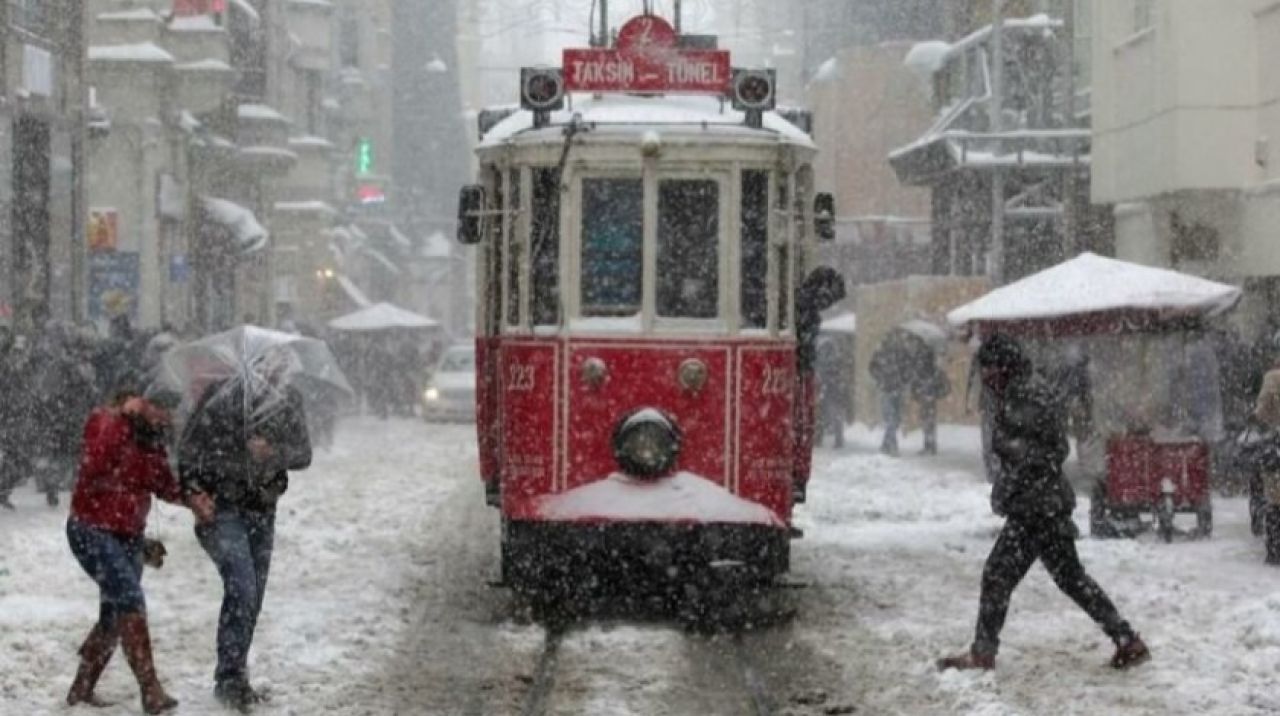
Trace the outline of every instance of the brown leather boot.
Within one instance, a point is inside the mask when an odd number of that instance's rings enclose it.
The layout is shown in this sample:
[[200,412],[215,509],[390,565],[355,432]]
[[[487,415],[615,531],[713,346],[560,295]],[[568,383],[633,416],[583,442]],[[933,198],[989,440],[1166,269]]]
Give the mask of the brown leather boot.
[[993,670],[995,666],[995,655],[980,654],[970,651],[965,653],[943,658],[937,661],[937,667],[939,671],[951,669],[962,670]]
[[1135,635],[1123,643],[1117,644],[1117,649],[1110,662],[1111,667],[1118,670],[1128,669],[1150,660],[1151,656],[1149,649],[1142,640],[1140,636]]
[[97,707],[106,707],[114,705],[99,698],[93,693],[98,681],[114,653],[118,637],[115,632],[106,630],[99,623],[95,625],[78,651],[81,658],[80,664],[74,681],[66,697],[67,705],[73,706],[84,703]]
[[144,612],[132,612],[121,617],[119,628],[123,650],[139,684],[143,709],[148,714],[160,714],[175,709],[178,705],[178,701],[170,697],[164,690],[158,678],[154,665],[148,626]]

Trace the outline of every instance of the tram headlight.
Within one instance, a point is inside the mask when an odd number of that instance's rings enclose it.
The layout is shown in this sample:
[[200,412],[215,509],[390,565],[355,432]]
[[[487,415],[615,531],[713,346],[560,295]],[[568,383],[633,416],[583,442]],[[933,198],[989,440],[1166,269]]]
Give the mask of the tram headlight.
[[438,388],[433,386],[425,389],[423,396],[425,401],[430,402],[434,402],[440,400],[440,393]]
[[674,422],[661,412],[652,408],[645,408],[625,416],[618,424],[613,435],[613,450],[615,458],[623,472],[630,476],[642,478],[655,478],[670,473],[674,467],[680,451],[682,436]]

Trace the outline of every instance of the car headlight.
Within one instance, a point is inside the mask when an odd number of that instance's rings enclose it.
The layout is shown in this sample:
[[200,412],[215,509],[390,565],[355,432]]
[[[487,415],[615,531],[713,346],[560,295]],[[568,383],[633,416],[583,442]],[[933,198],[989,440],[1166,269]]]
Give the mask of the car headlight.
[[440,396],[439,390],[434,387],[428,387],[424,392],[424,399],[429,402],[433,402],[439,400]]
[[623,472],[633,477],[654,478],[670,473],[674,467],[681,448],[681,433],[672,420],[656,409],[646,408],[625,416],[615,429],[612,440],[614,456]]

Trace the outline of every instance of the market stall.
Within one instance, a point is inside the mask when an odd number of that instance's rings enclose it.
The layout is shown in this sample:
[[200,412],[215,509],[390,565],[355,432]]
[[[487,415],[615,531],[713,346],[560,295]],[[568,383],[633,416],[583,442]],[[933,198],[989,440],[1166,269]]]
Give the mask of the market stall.
[[1039,369],[1056,381],[1066,400],[1083,470],[1097,480],[1091,515],[1092,530],[1099,535],[1130,534],[1148,526],[1140,517],[1151,512],[1163,538],[1171,539],[1175,512],[1195,512],[1198,532],[1208,535],[1212,524],[1209,488],[1212,445],[1223,438],[1217,360],[1203,330],[1240,300],[1239,288],[1168,270],[1149,267],[1087,253],[992,292],[949,313],[948,320],[960,333],[980,338],[999,332],[1019,338],[1028,346]]

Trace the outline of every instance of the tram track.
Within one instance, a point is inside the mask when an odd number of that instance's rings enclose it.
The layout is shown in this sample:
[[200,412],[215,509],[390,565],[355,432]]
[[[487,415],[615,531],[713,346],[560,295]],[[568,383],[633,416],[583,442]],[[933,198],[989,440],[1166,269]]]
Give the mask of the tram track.
[[[689,640],[697,640],[697,651],[705,656],[712,652],[718,654],[718,664],[705,664],[701,666],[732,676],[734,694],[720,694],[723,700],[748,708],[745,712],[735,708],[733,714],[746,713],[752,716],[775,716],[779,702],[771,690],[764,672],[757,664],[744,632],[730,633],[712,649],[707,649],[706,636],[684,630],[674,626],[659,625],[654,633],[665,635],[677,633]],[[566,712],[556,709],[557,686],[583,675],[563,671],[563,652],[566,638],[574,629],[564,625],[553,625],[546,628],[542,648],[538,656],[519,711],[520,716],[549,716]],[[665,675],[668,680],[680,679],[681,674],[669,673]],[[584,632],[595,627],[584,625],[580,628]],[[611,655],[599,654],[597,658],[606,659]]]

